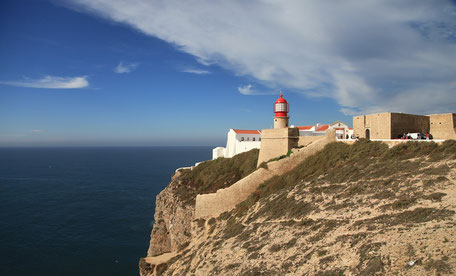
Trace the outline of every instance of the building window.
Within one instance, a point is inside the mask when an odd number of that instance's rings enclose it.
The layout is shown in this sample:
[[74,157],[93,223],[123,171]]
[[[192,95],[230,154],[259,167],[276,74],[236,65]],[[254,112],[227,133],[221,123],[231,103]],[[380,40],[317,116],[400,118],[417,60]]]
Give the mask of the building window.
[[253,136],[252,141],[255,141],[255,138]]
[[247,141],[249,141],[249,137],[247,137]]
[[241,141],[244,141],[244,137],[241,137]]
[[259,141],[261,141],[261,138],[259,138]]

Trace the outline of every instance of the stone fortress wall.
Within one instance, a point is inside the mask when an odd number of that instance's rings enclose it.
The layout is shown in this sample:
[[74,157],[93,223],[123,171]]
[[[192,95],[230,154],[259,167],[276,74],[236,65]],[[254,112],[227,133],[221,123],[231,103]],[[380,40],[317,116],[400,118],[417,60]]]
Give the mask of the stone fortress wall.
[[328,130],[325,136],[321,136],[315,141],[304,148],[294,149],[294,153],[289,157],[276,161],[267,163],[267,169],[263,168],[259,168],[251,174],[235,183],[229,187],[223,189],[219,189],[216,193],[197,195],[196,200],[194,219],[217,217],[222,213],[232,210],[235,206],[243,201],[258,188],[258,186],[274,176],[285,174],[293,169],[307,157],[314,154],[322,149],[328,144],[336,141],[335,130]]
[[276,128],[272,129],[262,129],[262,139],[260,147],[260,151],[258,159],[258,165],[264,162],[266,162],[274,158],[282,156],[287,154],[290,149],[298,147],[299,135],[299,130],[296,128]]
[[390,131],[391,125],[391,113],[381,113],[379,114],[374,114],[357,116],[353,117],[353,127],[355,136],[359,135],[360,138],[366,138],[366,130],[368,129],[370,132],[370,139],[391,139],[391,135]]
[[308,145],[322,138],[322,136],[300,136],[298,142],[298,147],[303,147]]
[[395,139],[405,133],[431,133],[435,139],[456,139],[455,124],[456,114],[452,113],[428,115],[419,115],[400,113],[391,113],[381,113],[357,116],[353,117],[353,127],[355,136],[359,135],[360,138],[381,139]]
[[448,113],[446,114],[435,114],[429,115],[430,119],[430,133],[437,139],[456,139],[456,113]]
[[391,135],[390,139],[400,138],[398,137],[403,134],[412,133],[425,133],[423,134],[429,133],[429,116],[407,114],[399,113],[390,113],[391,119],[391,127],[390,131]]

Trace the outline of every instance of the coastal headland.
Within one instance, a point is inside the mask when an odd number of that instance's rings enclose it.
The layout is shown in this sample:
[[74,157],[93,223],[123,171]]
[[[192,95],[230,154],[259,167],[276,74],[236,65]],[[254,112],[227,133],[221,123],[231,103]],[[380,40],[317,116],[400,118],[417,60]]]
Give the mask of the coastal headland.
[[157,196],[154,225],[147,257],[140,260],[140,275],[372,275],[379,274],[424,275],[431,274],[450,275],[455,272],[456,226],[456,141],[448,140],[442,143],[408,141],[391,147],[383,142],[361,139],[350,144],[332,141],[326,137],[294,150],[290,154],[262,163],[257,169],[258,149],[231,157],[204,162],[192,169],[182,170],[174,175],[169,186]]

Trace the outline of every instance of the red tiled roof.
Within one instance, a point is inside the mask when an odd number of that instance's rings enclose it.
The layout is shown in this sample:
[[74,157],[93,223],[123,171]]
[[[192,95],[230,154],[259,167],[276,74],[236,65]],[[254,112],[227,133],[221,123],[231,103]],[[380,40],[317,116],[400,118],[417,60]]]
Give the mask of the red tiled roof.
[[320,126],[317,130],[316,128],[316,131],[324,131],[328,129],[329,127],[329,125],[324,125]]
[[354,129],[350,127],[347,129],[352,130]]
[[257,130],[245,130],[233,129],[235,133],[240,134],[259,134],[261,133]]
[[300,130],[308,130],[312,128],[313,127],[315,126],[298,126],[297,128]]

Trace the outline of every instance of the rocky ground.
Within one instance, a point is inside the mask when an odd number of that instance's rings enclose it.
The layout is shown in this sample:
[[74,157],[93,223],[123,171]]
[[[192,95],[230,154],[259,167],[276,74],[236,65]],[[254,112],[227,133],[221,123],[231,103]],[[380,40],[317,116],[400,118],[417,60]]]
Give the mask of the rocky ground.
[[[391,148],[378,142],[361,141],[352,146],[340,143],[333,143],[317,154],[307,159],[290,173],[267,181],[247,200],[239,205],[236,209],[217,218],[192,221],[189,225],[191,238],[177,250],[176,256],[163,263],[157,273],[165,275],[397,275],[455,275],[456,265],[456,141],[448,141],[442,147],[431,143],[409,143]],[[143,261],[143,275],[147,275],[148,267]]]

